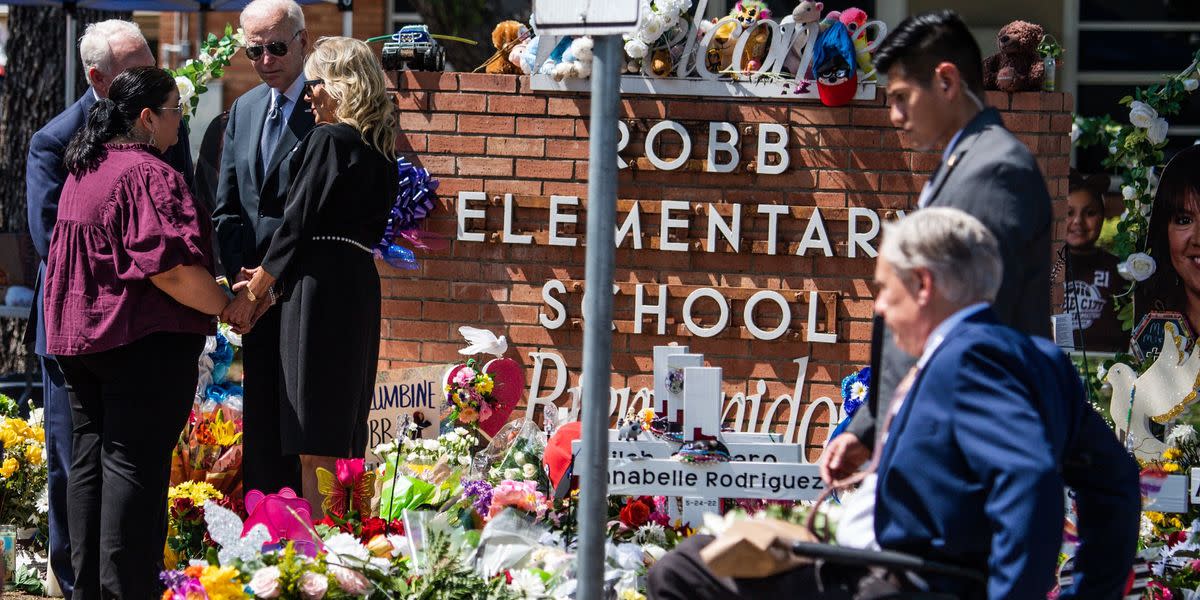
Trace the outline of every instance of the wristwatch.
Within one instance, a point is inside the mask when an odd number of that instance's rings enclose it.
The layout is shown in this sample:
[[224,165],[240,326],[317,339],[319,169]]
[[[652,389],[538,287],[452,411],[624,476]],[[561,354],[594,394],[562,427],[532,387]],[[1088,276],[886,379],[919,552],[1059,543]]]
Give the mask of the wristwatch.
[[247,286],[246,288],[247,294],[247,298],[253,303],[257,303],[258,299],[252,290],[250,286]]

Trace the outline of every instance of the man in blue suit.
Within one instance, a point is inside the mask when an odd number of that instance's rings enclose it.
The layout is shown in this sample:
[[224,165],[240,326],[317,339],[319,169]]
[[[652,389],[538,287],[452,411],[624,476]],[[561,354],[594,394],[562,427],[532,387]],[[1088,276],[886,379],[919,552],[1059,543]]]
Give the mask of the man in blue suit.
[[[65,597],[70,598],[74,582],[67,522],[66,490],[71,454],[72,421],[67,387],[57,361],[46,353],[45,336],[41,290],[44,276],[45,262],[57,217],[59,197],[67,177],[62,157],[70,140],[86,121],[89,110],[98,99],[107,97],[109,86],[115,77],[128,68],[155,65],[155,59],[137,25],[129,21],[109,20],[88,25],[80,41],[80,56],[90,87],[77,101],[49,122],[31,138],[26,170],[28,224],[35,248],[41,259],[37,283],[37,296],[32,307],[25,342],[33,345],[41,361],[48,468],[50,563]],[[181,125],[180,141],[169,150],[165,159],[183,174],[190,188],[192,184],[192,162],[185,128]]]
[[1000,246],[985,224],[956,208],[927,208],[887,227],[875,272],[876,308],[900,349],[920,358],[895,389],[867,475],[858,492],[848,498],[838,528],[839,545],[900,551],[985,574],[986,584],[925,574],[892,573],[884,577],[852,568],[818,573],[811,566],[756,580],[721,580],[705,569],[697,551],[704,538],[687,541],[650,570],[650,589],[654,599],[765,597],[785,591],[802,598],[875,598],[898,592],[934,592],[951,598],[1042,599],[1052,587],[1064,522],[1064,486],[1076,492],[1078,538],[1076,579],[1061,598],[1119,598],[1134,557],[1141,506],[1137,466],[1096,412],[1086,403],[1081,381],[1069,359],[1048,340],[1028,336],[1001,324],[990,305],[999,290],[1003,272]]

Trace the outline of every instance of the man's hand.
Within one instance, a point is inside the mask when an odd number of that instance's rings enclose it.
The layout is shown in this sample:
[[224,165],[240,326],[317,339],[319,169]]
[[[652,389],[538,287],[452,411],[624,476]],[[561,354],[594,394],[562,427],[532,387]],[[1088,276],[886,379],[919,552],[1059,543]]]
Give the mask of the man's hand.
[[819,465],[821,478],[828,485],[835,481],[844,479],[855,472],[870,459],[871,451],[853,434],[844,432],[828,443],[822,456]]
[[221,320],[233,326],[236,332],[241,333],[249,328],[255,318],[255,314],[261,308],[254,302],[250,301],[243,284],[232,301],[226,307],[220,316]]

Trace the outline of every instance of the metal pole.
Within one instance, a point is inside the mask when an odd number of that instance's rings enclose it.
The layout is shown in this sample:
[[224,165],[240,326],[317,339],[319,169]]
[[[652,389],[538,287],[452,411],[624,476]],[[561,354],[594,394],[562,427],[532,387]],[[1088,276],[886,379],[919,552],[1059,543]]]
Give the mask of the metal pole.
[[342,13],[342,35],[346,37],[353,37],[353,10],[344,10]]
[[65,62],[64,93],[64,108],[68,108],[75,101],[76,53],[76,27],[73,2],[64,4],[65,24],[65,47],[66,51]]
[[586,295],[582,384],[583,398],[582,449],[577,461],[581,490],[578,517],[580,534],[577,558],[579,600],[602,600],[604,596],[605,549],[607,510],[607,468],[611,358],[612,287],[614,266],[615,207],[617,186],[616,149],[621,41],[618,35],[595,36],[591,94],[585,282],[588,291]]

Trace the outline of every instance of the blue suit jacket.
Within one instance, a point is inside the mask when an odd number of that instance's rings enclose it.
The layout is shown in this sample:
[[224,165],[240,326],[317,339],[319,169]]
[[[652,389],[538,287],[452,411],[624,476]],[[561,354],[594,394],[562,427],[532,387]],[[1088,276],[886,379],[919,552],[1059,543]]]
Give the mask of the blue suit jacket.
[[[68,174],[62,162],[66,148],[74,134],[85,124],[88,112],[97,99],[90,86],[78,100],[32,136],[28,153],[26,171],[27,217],[34,246],[41,259],[37,283],[37,293],[26,332],[26,343],[35,342],[35,350],[40,355],[45,355],[45,339],[41,291],[44,275],[44,266],[57,217],[59,198]],[[178,142],[166,152],[164,160],[182,173],[189,188],[193,189],[193,166],[186,126],[181,123]]]
[[[879,467],[875,527],[880,546],[974,568],[988,574],[988,598],[1041,599],[1053,585],[1055,563],[1062,541],[1064,518],[1064,485],[1076,491],[1079,537],[1077,581],[1063,598],[1119,598],[1135,552],[1140,506],[1137,466],[1101,418],[1086,402],[1082,383],[1069,359],[1048,340],[1030,337],[1002,325],[990,309],[974,315],[952,330],[923,368],[893,422]],[[959,583],[935,580],[934,586],[953,591]]]

